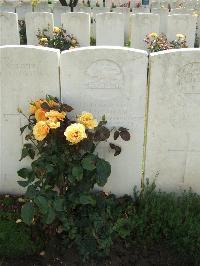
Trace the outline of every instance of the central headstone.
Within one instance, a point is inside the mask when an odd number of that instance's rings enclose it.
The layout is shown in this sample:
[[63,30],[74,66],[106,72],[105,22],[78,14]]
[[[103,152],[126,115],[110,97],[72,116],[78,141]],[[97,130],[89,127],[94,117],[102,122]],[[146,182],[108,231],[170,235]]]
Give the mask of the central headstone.
[[[142,163],[144,132],[144,117],[146,89],[147,53],[143,51],[137,51],[133,49],[114,47],[110,48],[106,47],[89,47],[63,52],[61,55],[61,84],[62,100],[72,105],[77,113],[84,111],[92,112],[98,120],[105,114],[109,127],[118,126],[122,126],[128,128],[131,134],[131,140],[128,142],[117,141],[122,148],[122,153],[118,157],[114,157],[109,145],[100,150],[101,155],[111,162],[112,166],[112,173],[105,190],[121,195],[125,193],[131,194],[133,190],[134,185],[140,186],[142,171]],[[110,141],[114,143],[113,137]]]
[[[25,142],[24,137],[20,136],[20,129],[27,121],[16,111],[19,106],[27,115],[28,113],[29,101],[44,97],[48,94],[59,97],[60,96],[59,87],[59,51],[54,49],[29,46],[5,46],[0,48],[0,58],[2,66],[1,71],[1,78],[0,82],[1,86],[0,108],[1,127],[0,134],[1,138],[0,147],[0,193],[12,193],[14,194],[22,192],[22,189],[18,186],[17,181],[19,178],[16,172],[26,164],[26,161],[19,162],[20,157],[23,144]],[[31,165],[29,161],[27,165]]]

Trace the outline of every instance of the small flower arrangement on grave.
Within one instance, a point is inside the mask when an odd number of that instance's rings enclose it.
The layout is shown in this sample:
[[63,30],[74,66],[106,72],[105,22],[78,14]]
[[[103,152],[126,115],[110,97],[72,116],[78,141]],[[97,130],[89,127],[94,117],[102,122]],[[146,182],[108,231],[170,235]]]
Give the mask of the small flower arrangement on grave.
[[144,40],[147,46],[147,48],[150,53],[153,52],[157,52],[170,49],[174,49],[187,48],[186,36],[182,34],[178,34],[176,35],[176,39],[170,42],[169,40],[168,42],[166,35],[162,34],[158,34],[155,32],[151,32],[153,33],[149,33]]
[[71,49],[78,48],[79,46],[79,44],[76,38],[73,34],[67,34],[66,30],[65,30],[62,28],[58,27],[54,27],[53,32],[53,34],[50,33],[49,29],[45,29],[42,31],[39,30],[38,33],[37,37],[38,39],[39,45],[46,47],[54,48],[59,49],[62,51]]
[[179,33],[177,34],[176,35],[176,39],[172,41],[171,40],[171,45],[172,49],[188,48],[186,38],[186,36],[180,33]]
[[23,145],[21,159],[28,157],[32,159],[31,167],[19,169],[18,174],[23,180],[18,181],[19,185],[27,188],[25,195],[26,202],[23,206],[21,212],[23,221],[27,224],[32,224],[41,223],[46,226],[51,224],[51,228],[57,229],[60,228],[68,234],[76,234],[70,231],[73,227],[73,213],[75,209],[81,208],[87,204],[95,207],[95,198],[93,190],[96,183],[101,187],[105,185],[111,172],[111,166],[109,162],[102,158],[100,158],[96,149],[101,142],[108,142],[108,150],[113,151],[114,156],[121,154],[121,148],[114,142],[119,138],[127,142],[130,138],[129,130],[123,127],[110,129],[106,126],[107,122],[104,115],[99,123],[95,118],[92,113],[84,112],[76,116],[72,114],[73,108],[67,104],[60,101],[57,98],[47,95],[45,99],[39,99],[30,103],[28,116],[24,114],[20,108],[18,111],[27,118],[27,124],[20,129],[22,134],[26,133],[25,139],[28,142]]

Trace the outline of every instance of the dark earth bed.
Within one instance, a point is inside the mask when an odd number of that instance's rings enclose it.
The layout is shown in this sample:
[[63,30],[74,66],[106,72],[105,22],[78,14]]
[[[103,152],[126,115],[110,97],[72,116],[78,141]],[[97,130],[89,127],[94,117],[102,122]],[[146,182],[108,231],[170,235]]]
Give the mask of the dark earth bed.
[[76,250],[72,249],[67,250],[65,256],[60,257],[56,255],[51,252],[47,253],[43,256],[39,256],[23,258],[14,258],[12,259],[0,258],[0,266],[61,266],[79,266],[83,265],[92,266],[151,266],[189,266],[193,266],[193,265],[188,258],[179,257],[166,245],[162,243],[153,245],[147,248],[141,247],[127,247],[122,243],[115,243],[115,244],[111,252],[110,257],[102,261],[91,261],[93,262],[83,264],[80,259]]

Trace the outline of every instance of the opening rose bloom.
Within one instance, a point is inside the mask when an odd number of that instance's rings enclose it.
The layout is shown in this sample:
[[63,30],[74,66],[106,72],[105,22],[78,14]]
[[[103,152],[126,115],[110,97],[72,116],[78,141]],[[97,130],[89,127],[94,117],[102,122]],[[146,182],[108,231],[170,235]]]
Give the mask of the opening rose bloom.
[[59,120],[63,121],[66,115],[66,113],[64,112],[59,112],[54,110],[50,110],[50,111],[45,113],[45,117],[54,122],[57,122]]
[[85,132],[85,126],[83,124],[77,123],[75,123],[67,127],[64,133],[64,134],[66,137],[66,138],[70,143],[75,144],[79,143],[81,141],[85,138],[87,138],[87,136]]
[[45,115],[46,112],[44,112],[46,111],[41,108],[37,109],[39,110],[36,110],[35,114],[35,118],[37,122],[42,121],[48,120],[47,119]]
[[98,123],[97,125],[97,120],[95,119],[94,118],[92,114],[88,112],[83,112],[82,115],[78,116],[78,123],[79,123],[83,124],[86,128],[91,129],[95,129],[93,128],[97,127]]
[[29,106],[29,111],[31,114],[35,114],[36,111],[41,108],[41,104],[46,101],[43,100],[41,99],[38,100],[34,101],[36,102],[31,102]]
[[49,132],[49,128],[46,122],[44,121],[41,121],[37,122],[35,126],[33,128],[33,134],[36,140],[41,141],[46,137]]
[[62,30],[58,27],[54,27],[53,30],[54,33],[60,33],[61,31]]

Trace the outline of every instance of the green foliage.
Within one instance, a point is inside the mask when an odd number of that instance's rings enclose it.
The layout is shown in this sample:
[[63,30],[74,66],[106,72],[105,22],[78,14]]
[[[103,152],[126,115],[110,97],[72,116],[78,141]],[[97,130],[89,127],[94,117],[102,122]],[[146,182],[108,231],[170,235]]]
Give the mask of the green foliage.
[[20,43],[21,45],[25,45],[27,44],[26,29],[26,25],[24,20],[18,20],[19,29],[20,39]]
[[[90,37],[90,46],[96,46],[96,39],[94,37]],[[93,22],[92,21],[92,23],[93,23]]]
[[41,251],[41,249],[43,245],[41,241],[34,239],[33,241],[31,233],[31,229],[26,226],[23,224],[16,224],[15,221],[8,221],[0,220],[0,256],[5,257],[17,257],[31,255],[35,254],[37,252]]
[[37,252],[41,251],[44,245],[41,237],[38,237],[42,234],[38,227],[33,228],[26,225],[19,220],[20,216],[20,210],[23,203],[24,199],[20,197],[15,197],[6,195],[0,197],[0,257],[15,257],[31,255],[35,254]]

